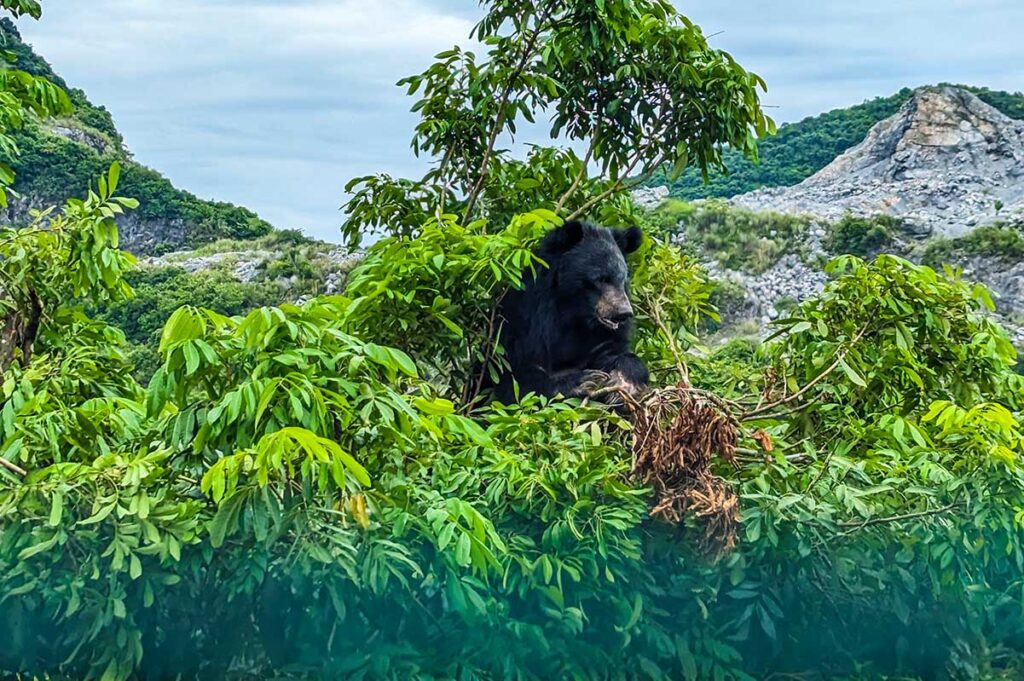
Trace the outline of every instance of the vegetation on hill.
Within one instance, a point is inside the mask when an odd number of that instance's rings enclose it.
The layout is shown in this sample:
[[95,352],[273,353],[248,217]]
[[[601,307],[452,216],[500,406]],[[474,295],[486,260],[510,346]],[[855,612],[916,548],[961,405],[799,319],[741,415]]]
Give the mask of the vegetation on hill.
[[[667,168],[656,173],[645,183],[651,186],[668,185],[671,197],[690,199],[736,196],[762,187],[789,186],[797,184],[824,167],[849,148],[861,142],[875,124],[896,113],[912,96],[913,90],[905,88],[892,96],[875,98],[861,104],[832,111],[780,126],[776,135],[765,139],[760,144],[758,163],[745,158],[743,154],[728,150],[723,153],[723,162],[728,172],[710,174],[706,183],[699,168],[690,168],[677,179],[670,178]],[[1015,94],[968,86],[958,86],[968,90],[1012,118],[1024,120],[1024,94]]]
[[879,215],[864,217],[848,214],[828,226],[823,245],[829,252],[837,254],[851,254],[863,257],[873,257],[891,246],[900,224],[899,219],[886,215]]
[[1024,261],[1024,226],[1017,224],[997,223],[976,228],[966,235],[955,239],[935,239],[929,242],[922,258],[925,263],[935,267],[945,264],[955,264],[968,256],[982,256],[995,258],[1012,263]]
[[[253,238],[267,233],[273,228],[250,210],[226,203],[203,200],[188,192],[177,189],[159,173],[132,161],[108,111],[92,104],[81,90],[69,88],[47,62],[22,41],[14,24],[6,18],[0,21],[0,37],[4,48],[13,54],[19,67],[32,74],[54,83],[67,91],[73,108],[65,115],[45,121],[29,120],[16,136],[19,153],[9,161],[17,175],[14,187],[37,207],[59,204],[69,197],[78,196],[91,179],[99,175],[116,160],[123,165],[122,186],[124,191],[140,201],[139,217],[148,222],[148,229],[154,233],[153,243],[144,245],[147,251],[156,252],[194,246],[221,238]],[[56,127],[73,130],[75,136],[52,132]],[[184,235],[179,239],[174,233],[179,231]]]
[[95,314],[95,318],[106,322],[125,334],[129,349],[129,359],[135,368],[135,376],[144,385],[160,365],[159,345],[161,332],[167,321],[176,310],[185,305],[199,306],[228,316],[243,315],[258,307],[272,305],[281,301],[282,293],[279,287],[268,282],[242,283],[219,271],[191,273],[176,267],[138,269],[127,276],[126,281],[135,293],[131,298],[100,307]]
[[784,254],[798,251],[809,222],[809,218],[766,212],[757,212],[735,207],[720,201],[712,201],[696,204],[669,198],[646,216],[647,223],[654,234],[670,237],[679,242],[693,255],[710,257],[726,268],[758,274],[770,268]]
[[[424,179],[363,178],[352,224],[391,227],[352,274],[344,294],[230,316],[190,305],[176,310],[160,334],[160,365],[145,389],[133,379],[123,334],[86,314],[79,304],[129,300],[131,256],[118,250],[116,216],[136,203],[120,197],[120,167],[114,164],[84,201],[72,200],[42,223],[0,231],[0,278],[4,316],[0,390],[0,674],[44,678],[548,679],[671,678],[740,681],[774,677],[1019,679],[1024,671],[1024,429],[1024,378],[1013,372],[1015,354],[983,288],[891,256],[838,258],[827,291],[793,310],[766,344],[736,342],[711,355],[697,349],[695,331],[711,317],[711,287],[691,257],[661,240],[647,240],[631,261],[638,352],[652,369],[657,389],[621,413],[578,401],[527,396],[516,406],[482,400],[483,373],[502,366],[494,304],[533,267],[536,240],[571,213],[630,218],[637,214],[621,177],[674,160],[714,166],[721,144],[740,144],[768,128],[758,104],[759,79],[707,44],[701,32],[663,0],[490,1],[475,35],[485,47],[480,57],[447,51],[419,80],[421,124],[413,144],[438,164]],[[497,138],[543,109],[556,114],[555,131],[590,139],[599,177],[571,153],[541,148],[521,162],[494,150]],[[542,186],[550,204],[514,212],[503,196],[527,197]],[[668,93],[653,110],[647,92]]]

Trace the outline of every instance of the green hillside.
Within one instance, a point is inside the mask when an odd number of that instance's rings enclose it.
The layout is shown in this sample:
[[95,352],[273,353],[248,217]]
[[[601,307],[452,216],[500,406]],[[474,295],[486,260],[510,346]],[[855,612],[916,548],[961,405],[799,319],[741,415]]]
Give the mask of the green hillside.
[[[21,154],[10,163],[17,173],[15,188],[33,206],[57,204],[69,197],[78,195],[91,179],[103,173],[115,159],[123,162],[124,169],[120,184],[123,194],[140,200],[140,208],[136,215],[144,239],[129,240],[128,246],[136,251],[153,252],[194,246],[221,238],[254,238],[268,233],[273,227],[250,210],[227,203],[204,200],[177,188],[159,173],[133,161],[108,111],[91,103],[83,91],[69,87],[47,62],[22,40],[14,24],[7,18],[0,21],[0,37],[4,48],[17,55],[16,65],[27,72],[45,77],[67,90],[76,109],[71,117],[30,124],[16,135]],[[24,217],[15,209],[9,217],[16,222]]]
[[[691,199],[734,196],[767,186],[789,186],[799,183],[825,166],[841,153],[860,142],[875,124],[896,113],[914,92],[911,88],[906,88],[888,97],[879,97],[857,105],[831,111],[780,127],[777,135],[764,140],[759,144],[760,164],[754,164],[735,151],[728,151],[723,155],[729,174],[714,174],[706,185],[698,169],[690,168],[674,182],[669,179],[666,171],[655,174],[646,184],[650,186],[668,185],[672,197]],[[1012,118],[1024,119],[1024,94],[1015,94],[968,86],[957,86],[968,90]]]

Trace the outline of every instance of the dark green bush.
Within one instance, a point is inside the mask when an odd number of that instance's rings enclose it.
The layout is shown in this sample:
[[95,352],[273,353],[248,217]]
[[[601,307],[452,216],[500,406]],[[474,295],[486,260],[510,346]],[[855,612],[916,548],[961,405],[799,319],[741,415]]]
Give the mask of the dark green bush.
[[188,273],[179,268],[165,267],[138,270],[130,273],[127,278],[136,293],[133,298],[92,309],[94,316],[120,329],[132,345],[131,357],[136,367],[136,377],[143,383],[147,382],[159,363],[158,346],[161,332],[172,313],[184,305],[197,305],[230,316],[244,314],[255,308],[280,302],[281,293],[277,286],[268,283],[246,284],[235,281],[217,272]]
[[823,244],[829,252],[837,255],[850,254],[862,257],[872,257],[892,245],[894,235],[900,224],[898,219],[887,215],[864,217],[847,214],[840,220],[828,226]]
[[1024,259],[1024,237],[1020,226],[1002,223],[977,227],[965,236],[955,239],[935,239],[928,243],[922,261],[934,267],[939,267],[943,264],[956,264],[958,260],[968,256],[980,256],[996,258],[1013,262]]
[[798,251],[801,238],[806,231],[810,222],[807,218],[767,212],[757,212],[731,206],[723,202],[713,201],[692,204],[670,199],[650,213],[649,221],[657,233],[667,233],[682,237],[684,247],[689,246],[705,256],[716,260],[726,268],[758,274],[770,268],[781,255]]
[[[123,278],[133,258],[117,251],[114,215],[135,202],[110,196],[119,182],[116,165],[84,202],[70,202],[47,222],[0,234],[0,282],[8,335],[39,331],[33,342],[2,343],[0,396],[0,675],[121,680],[133,678],[578,679],[1019,678],[1024,648],[1024,427],[1024,379],[1011,370],[1017,358],[983,288],[891,256],[836,259],[826,291],[793,311],[769,343],[734,342],[709,355],[699,351],[694,333],[713,311],[711,285],[690,256],[650,239],[631,258],[637,353],[651,366],[663,408],[674,423],[663,440],[620,413],[573,400],[526,397],[514,408],[479,400],[483,371],[501,367],[496,304],[537,262],[532,247],[562,216],[545,206],[498,221],[501,178],[517,177],[518,191],[537,190],[532,171],[561,163],[556,152],[487,165],[495,139],[565,88],[555,119],[580,140],[599,129],[629,132],[592,153],[612,170],[594,180],[568,155],[564,198],[585,183],[574,212],[609,199],[595,214],[633,212],[621,176],[644,160],[624,156],[653,125],[672,124],[645,157],[713,165],[723,141],[744,143],[770,127],[758,110],[758,79],[707,45],[699,29],[658,0],[577,1],[548,7],[571,14],[552,17],[529,3],[493,2],[478,29],[488,61],[448,50],[428,72],[416,149],[461,161],[416,183],[368,183],[353,228],[402,216],[391,235],[372,246],[342,295],[252,310],[243,319],[188,305],[173,312],[160,335],[160,365],[144,389],[131,377],[124,334],[83,314],[74,301],[117,304],[131,293]],[[496,181],[467,220],[417,198],[444,187],[485,184]],[[763,238],[764,217],[726,216],[697,234],[728,255],[725,236]],[[665,442],[665,468],[649,477],[634,472],[634,442]],[[685,101],[664,116],[650,108],[647,85],[679,85],[665,93]],[[671,521],[651,505],[675,489],[690,503]],[[639,98],[601,105],[609,82]],[[180,274],[150,274],[161,291]]]

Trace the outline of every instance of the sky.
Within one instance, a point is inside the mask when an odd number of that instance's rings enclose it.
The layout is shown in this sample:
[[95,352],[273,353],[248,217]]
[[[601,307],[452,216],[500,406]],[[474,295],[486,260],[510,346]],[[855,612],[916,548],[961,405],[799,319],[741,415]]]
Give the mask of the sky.
[[[481,10],[474,0],[46,0],[43,21],[20,20],[21,32],[72,86],[83,88],[93,102],[109,108],[134,157],[199,196],[246,205],[279,228],[298,228],[313,237],[338,242],[345,183],[351,178],[381,172],[416,178],[426,169],[426,160],[415,158],[408,147],[416,117],[408,111],[413,102],[394,84],[400,77],[425,70],[434,53],[464,43]],[[1017,91],[1024,90],[1024,2],[1017,0],[693,0],[676,6],[705,30],[713,46],[728,50],[744,67],[764,77],[770,90],[762,99],[775,121],[787,122],[910,87],[946,81]]]

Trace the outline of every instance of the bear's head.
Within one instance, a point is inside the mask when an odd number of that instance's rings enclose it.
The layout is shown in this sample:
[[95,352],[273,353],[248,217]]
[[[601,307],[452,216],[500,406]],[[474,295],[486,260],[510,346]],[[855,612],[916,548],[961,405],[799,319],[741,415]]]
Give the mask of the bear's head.
[[628,295],[628,270],[625,257],[639,248],[644,237],[640,228],[612,229],[574,221],[567,223],[548,234],[541,243],[538,254],[549,266],[561,313],[586,326],[618,332],[628,329],[634,313]]

